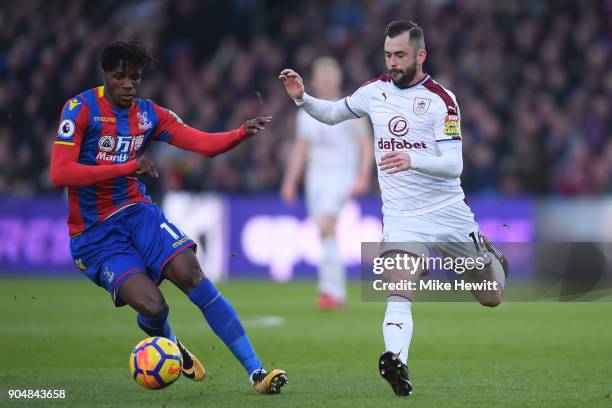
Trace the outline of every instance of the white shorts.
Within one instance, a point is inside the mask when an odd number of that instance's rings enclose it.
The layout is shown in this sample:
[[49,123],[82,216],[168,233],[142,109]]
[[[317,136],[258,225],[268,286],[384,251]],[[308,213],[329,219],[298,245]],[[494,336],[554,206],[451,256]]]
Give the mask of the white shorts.
[[388,251],[397,250],[414,254],[418,256],[428,256],[430,250],[434,251],[442,258],[485,258],[485,264],[490,263],[490,257],[484,248],[478,224],[475,222],[473,213],[464,201],[459,201],[429,213],[410,217],[384,216],[383,236],[380,248],[381,255]]
[[350,190],[352,187],[352,183],[350,179],[338,179],[334,178],[329,180],[318,180],[314,182],[307,180],[305,188],[307,209],[310,216],[315,220],[325,216],[337,217],[343,206],[350,197]]

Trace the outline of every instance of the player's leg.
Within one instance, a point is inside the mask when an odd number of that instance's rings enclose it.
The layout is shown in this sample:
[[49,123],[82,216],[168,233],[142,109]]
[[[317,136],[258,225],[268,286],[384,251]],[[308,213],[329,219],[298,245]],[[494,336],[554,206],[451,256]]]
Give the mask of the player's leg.
[[485,306],[492,307],[499,305],[502,301],[508,267],[508,263],[502,253],[495,248],[480,232],[479,225],[475,222],[473,214],[465,202],[461,201],[448,206],[436,212],[435,220],[438,231],[438,242],[435,249],[442,257],[463,258],[463,263],[470,259],[470,263],[479,265],[484,263],[484,267],[477,267],[471,270],[460,273],[465,281],[481,285],[482,290],[471,290],[472,294],[479,303]]
[[168,322],[169,309],[161,292],[157,286],[144,273],[135,273],[126,278],[120,285],[118,289],[119,298],[138,312],[137,321],[140,328],[150,336],[159,336],[168,338],[176,343],[176,337],[173,333]]
[[461,253],[464,258],[470,258],[476,260],[480,259],[484,263],[484,267],[477,267],[467,271],[462,274],[463,280],[474,284],[482,289],[471,289],[472,296],[482,305],[489,307],[497,307],[502,301],[508,267],[508,263],[502,253],[495,248],[480,232],[477,224],[475,223],[475,227],[472,232],[468,234],[471,241],[454,245],[461,248]]
[[[394,353],[398,355],[403,363],[407,365],[409,348],[413,332],[412,303],[413,291],[408,289],[403,290],[391,290],[387,291],[387,304],[382,327],[386,350]],[[397,268],[387,269],[383,275],[385,282],[396,284],[412,282],[416,285],[423,271],[422,267],[415,262],[408,261],[409,266],[416,265],[416,268],[411,269]],[[382,257],[395,259],[409,257],[416,260],[418,256],[411,252],[399,250],[391,250],[385,252]]]
[[321,240],[322,255],[318,265],[318,291],[317,306],[322,309],[336,309],[343,306],[346,298],[346,271],[336,242],[336,225],[337,217],[349,195],[350,182],[338,179],[329,175],[320,175],[308,174],[306,178],[306,197],[308,213],[318,226]]
[[[412,384],[409,379],[407,363],[409,349],[413,331],[412,306],[412,297],[413,291],[409,289],[403,290],[390,290],[387,294],[387,304],[382,327],[383,335],[386,351],[379,357],[379,372],[390,384],[396,395],[406,396],[412,394]],[[417,283],[422,272],[422,268],[418,267],[411,269],[397,268],[387,269],[383,276],[386,283],[412,282]],[[384,257],[392,258],[408,256],[415,259],[417,256],[409,252],[398,250],[393,250],[384,253]]]
[[174,258],[167,266],[164,272],[166,278],[172,282],[187,295],[192,302],[201,310],[208,323],[216,335],[220,337],[247,371],[249,375],[262,367],[261,362],[256,354],[235,310],[232,306],[219,292],[213,283],[204,276],[195,254],[191,251],[185,251]]
[[162,336],[178,342],[167,321],[169,310],[164,298],[152,279],[135,245],[129,226],[142,210],[138,205],[127,208],[72,239],[70,245],[71,253],[78,267],[89,279],[109,292],[115,305],[120,306],[129,305],[138,312],[137,321],[140,328],[150,336]]
[[227,301],[210,280],[206,278],[193,251],[184,251],[173,258],[168,264],[164,271],[165,277],[175,284],[178,288],[188,295],[189,299],[200,309],[208,323],[217,336],[221,338],[234,355],[241,363],[247,372],[257,391],[263,393],[278,393],[286,381],[286,373],[281,370],[274,370],[269,374],[265,372],[248,336],[245,331],[233,306]]
[[[124,220],[124,227],[138,253],[142,258],[146,266],[146,272],[149,280],[158,284],[164,279],[162,272],[168,262],[183,251],[190,251],[196,244],[187,237],[175,226],[166,219],[160,209],[154,204],[140,204],[130,212],[130,216]],[[189,351],[173,334],[170,338],[175,341],[181,352],[183,359],[182,372],[184,376],[194,381],[202,381],[206,375],[206,371],[200,360]],[[167,326],[167,305],[166,312],[157,319],[147,319],[139,314],[139,325],[149,333],[153,333],[156,327],[161,328]]]
[[[417,260],[428,253],[425,245],[414,242],[392,242],[404,239],[416,239],[416,235],[412,233],[385,233],[385,241],[381,246],[381,257],[397,260],[402,259],[401,263],[395,263],[396,267],[386,269],[383,276],[385,282],[394,284],[403,283],[403,290],[387,290],[387,304],[382,328],[386,351],[379,359],[379,372],[390,384],[396,395],[410,395],[412,391],[412,385],[409,379],[407,364],[410,344],[413,332],[412,305],[413,290],[411,290],[409,285],[417,285],[423,270],[423,265]],[[386,219],[385,225],[388,227],[390,219]],[[416,220],[412,222],[413,226],[419,223]]]
[[[423,271],[418,262],[408,262],[409,268],[398,267],[385,270],[383,275],[385,282],[394,284],[403,283],[406,288],[401,290],[388,290],[387,295],[387,304],[382,329],[386,352],[382,354],[379,360],[379,372],[390,384],[396,395],[410,395],[412,391],[412,385],[409,379],[407,364],[410,344],[413,332],[412,303],[413,290],[407,288],[410,283],[416,285]],[[392,250],[384,252],[383,257],[395,259],[399,257],[403,259],[409,258],[415,260],[420,256],[415,254],[421,252],[416,247],[417,251]]]
[[396,264],[395,268],[386,268],[383,276],[386,283],[404,283],[402,290],[387,291],[387,304],[382,327],[386,350],[379,359],[379,372],[391,385],[396,395],[410,395],[412,391],[412,385],[409,379],[407,363],[409,356],[409,349],[413,331],[412,307],[413,291],[410,286],[416,287],[421,276],[425,272],[422,260],[429,252],[427,244],[433,241],[431,226],[425,217],[401,217],[385,216],[383,236],[380,252],[386,258],[406,260],[405,263]]
[[[115,249],[111,256],[107,257],[102,264],[102,276],[106,275],[109,279],[105,283],[117,306],[128,305],[138,312],[137,323],[142,330],[150,336],[161,336],[176,342],[176,337],[173,333],[168,322],[169,308],[160,290],[147,274],[147,269],[135,248],[129,242],[121,243],[121,249]],[[114,246],[118,245],[116,240]]]
[[508,264],[503,254],[494,247],[487,238],[481,235],[479,231],[475,231],[471,236],[478,237],[474,242],[478,251],[486,254],[488,265],[481,269],[477,268],[464,273],[462,277],[465,281],[482,285],[482,290],[471,290],[473,296],[481,305],[489,307],[496,307],[502,302],[504,289],[508,270]]
[[108,291],[115,305],[120,306],[128,304],[138,312],[137,323],[149,336],[162,336],[173,340],[174,336],[167,322],[168,308],[161,293],[154,283],[147,276],[147,271],[142,259],[133,245],[128,232],[125,228],[126,220],[131,218],[135,208],[123,211],[93,227],[71,240],[71,252],[77,264],[84,274],[94,282]]
[[[195,243],[164,216],[163,212],[154,204],[142,205],[138,214],[131,217],[128,222],[132,237],[139,252],[142,256],[153,280],[169,279],[186,294],[193,303],[198,307],[213,330],[226,344],[245,367],[252,378],[260,379],[257,375],[261,365],[234,309],[217,290],[210,280],[205,279],[194,252]],[[183,345],[176,341],[184,356],[183,373],[190,378],[201,379],[198,373],[203,367],[197,358],[187,351]],[[271,377],[266,376],[266,381],[256,381],[257,390],[272,393],[280,391],[279,381],[286,381],[285,372],[276,373]],[[196,378],[188,376],[193,370],[196,374]],[[185,365],[185,361],[193,362],[193,366]],[[264,383],[268,385],[263,389],[260,385]]]
[[341,308],[346,300],[346,271],[339,252],[336,239],[336,216],[330,214],[318,217],[317,222],[319,227],[322,246],[322,255],[318,269],[318,282],[319,296],[317,300],[317,307],[327,310]]

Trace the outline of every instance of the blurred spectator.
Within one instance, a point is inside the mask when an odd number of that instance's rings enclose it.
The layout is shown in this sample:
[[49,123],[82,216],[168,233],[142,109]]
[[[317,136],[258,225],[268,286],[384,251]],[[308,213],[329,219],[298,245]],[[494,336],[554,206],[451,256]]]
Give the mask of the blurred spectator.
[[158,162],[163,178],[151,185],[154,192],[182,189],[239,192],[276,191],[281,180],[295,112],[276,77],[283,67],[293,67],[304,75],[308,89],[308,68],[315,56],[330,55],[340,60],[345,71],[344,91],[348,94],[385,70],[382,52],[384,26],[398,17],[416,20],[424,27],[428,52],[426,71],[456,94],[462,111],[465,154],[463,184],[467,192],[536,193],[579,195],[609,192],[612,187],[612,27],[612,3],[608,0],[569,0],[495,1],[484,0],[350,1],[346,0],[295,2],[276,0],[233,0],[222,2],[187,0],[95,1],[74,0],[62,2],[34,1],[5,3],[0,12],[0,194],[29,194],[50,191],[47,170],[51,145],[61,107],[72,95],[100,84],[96,57],[103,46],[114,39],[141,39],[161,61],[160,68],[145,75],[141,96],[155,99],[160,105],[169,107],[192,126],[213,132],[238,126],[244,119],[263,113],[274,116],[274,121],[264,134],[211,161],[158,143],[149,154]]

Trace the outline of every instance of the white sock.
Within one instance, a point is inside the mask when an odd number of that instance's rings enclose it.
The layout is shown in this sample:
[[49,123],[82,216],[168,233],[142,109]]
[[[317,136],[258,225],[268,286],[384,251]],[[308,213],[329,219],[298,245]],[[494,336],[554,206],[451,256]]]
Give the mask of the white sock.
[[346,271],[339,252],[337,248],[336,239],[332,236],[323,239],[322,245],[323,253],[319,266],[319,291],[330,295],[336,299],[344,301],[346,297]]
[[383,334],[386,350],[391,351],[399,356],[402,362],[407,364],[408,356],[408,352],[411,340],[413,329],[413,322],[411,310],[412,302],[404,298],[397,296],[390,296],[387,303],[387,307],[383,324]]

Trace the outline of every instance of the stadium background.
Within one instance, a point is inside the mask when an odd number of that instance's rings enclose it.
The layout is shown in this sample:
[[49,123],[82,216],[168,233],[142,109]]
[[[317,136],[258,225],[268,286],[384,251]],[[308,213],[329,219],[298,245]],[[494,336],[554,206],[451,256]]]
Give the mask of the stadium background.
[[[141,95],[175,111],[187,124],[211,132],[236,127],[245,119],[262,113],[275,118],[265,133],[212,160],[160,144],[148,152],[162,173],[159,180],[144,179],[148,189],[173,221],[199,242],[205,271],[214,277],[253,323],[255,344],[277,339],[278,333],[267,333],[256,322],[281,313],[267,298],[280,299],[287,311],[280,321],[291,332],[293,320],[328,332],[308,338],[309,345],[321,343],[304,361],[330,355],[329,336],[340,336],[334,318],[313,315],[314,284],[311,278],[278,285],[269,282],[314,277],[319,248],[316,230],[305,214],[303,203],[287,208],[277,196],[293,134],[295,110],[276,76],[283,67],[292,67],[305,76],[307,90],[311,61],[320,55],[337,57],[343,69],[345,95],[385,71],[382,49],[384,26],[393,19],[410,18],[424,26],[428,57],[424,70],[456,94],[461,108],[464,143],[463,188],[482,228],[493,240],[524,243],[555,237],[567,241],[608,241],[612,233],[612,111],[612,4],[611,0],[551,1],[422,0],[332,1],[229,0],[224,2],[185,0],[102,1],[30,1],[20,2],[1,1],[0,22],[0,285],[2,308],[10,311],[10,323],[1,330],[12,345],[4,349],[2,358],[25,353],[21,345],[40,335],[82,348],[83,337],[68,328],[72,341],[41,323],[70,327],[70,322],[86,320],[88,310],[115,324],[114,334],[88,329],[110,343],[103,348],[114,356],[140,339],[125,309],[115,315],[102,292],[83,279],[69,257],[64,193],[51,188],[48,172],[49,157],[61,107],[73,95],[100,84],[96,57],[103,46],[114,39],[141,39],[161,61],[158,68],[145,74]],[[566,324],[582,332],[585,355],[568,354],[587,376],[595,368],[612,378],[611,362],[597,359],[603,353],[610,357],[611,331],[599,325],[611,308],[604,304],[568,308],[509,305],[497,313],[519,324],[516,341],[530,340],[529,332],[543,330],[542,320],[569,319]],[[380,234],[380,207],[373,168],[371,194],[347,204],[340,219],[339,237],[342,255],[355,276],[359,262],[359,241],[376,241]],[[376,335],[383,306],[360,304],[358,286],[352,283],[347,313],[337,319],[354,331],[356,338]],[[34,361],[42,373],[59,371],[57,359],[42,362],[35,351],[12,365],[12,375],[0,369],[0,387],[41,384],[28,375],[21,362]],[[434,322],[417,324],[415,350],[426,348],[417,337],[447,335],[458,322],[443,316],[449,306],[433,304],[425,316]],[[421,375],[433,372],[439,378],[424,390],[425,403],[447,404],[433,389],[458,383],[434,370],[444,367],[440,359],[429,366],[422,362]],[[575,339],[560,326],[547,327],[548,335],[560,335],[559,345],[542,364],[555,364]],[[608,380],[591,381],[593,400],[587,399],[588,406],[607,403],[612,391]],[[476,326],[491,327],[490,316],[461,304],[465,320]],[[104,384],[114,385],[122,357],[104,363]],[[189,318],[198,318],[183,304],[178,324],[195,342],[198,337],[188,329]],[[59,377],[79,384],[74,394],[105,395],[103,390],[86,390],[87,370],[84,378]],[[555,380],[547,382],[533,374],[533,392],[554,394]],[[361,368],[368,385],[386,393],[368,363]],[[259,302],[249,301],[251,284],[244,278],[257,278]],[[214,363],[231,365],[228,353],[212,356]],[[521,368],[501,365],[493,369],[521,375]],[[370,339],[374,362],[383,340]],[[503,323],[498,321],[497,346],[504,347]],[[500,389],[489,398],[510,404]],[[223,397],[235,398],[225,386],[215,382]],[[527,359],[533,357],[528,348],[513,351]],[[487,402],[463,395],[472,407]],[[165,284],[169,300],[181,297]],[[66,305],[76,303],[84,305],[78,313]],[[47,346],[38,344],[32,348],[42,354]],[[338,340],[338,347],[351,351],[351,346]],[[312,375],[326,366],[312,364]],[[571,383],[577,390],[584,390],[584,383]],[[537,406],[555,402],[547,396]],[[215,340],[209,332],[206,337],[215,349]],[[361,319],[372,320],[366,331]],[[79,365],[70,361],[64,371]],[[591,316],[578,323],[583,312]],[[477,372],[475,362],[466,371]],[[272,322],[268,330],[280,330]],[[490,384],[480,383],[483,392]]]

